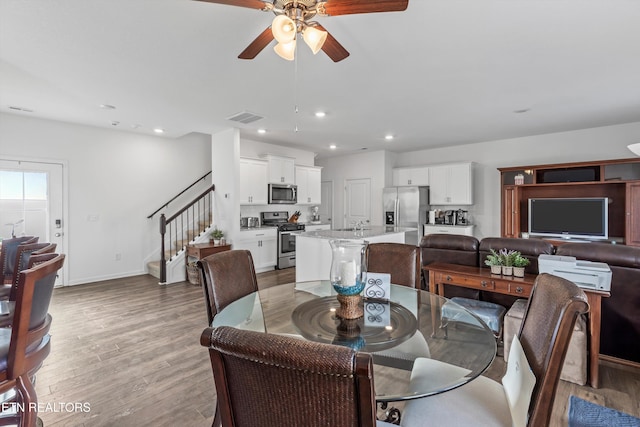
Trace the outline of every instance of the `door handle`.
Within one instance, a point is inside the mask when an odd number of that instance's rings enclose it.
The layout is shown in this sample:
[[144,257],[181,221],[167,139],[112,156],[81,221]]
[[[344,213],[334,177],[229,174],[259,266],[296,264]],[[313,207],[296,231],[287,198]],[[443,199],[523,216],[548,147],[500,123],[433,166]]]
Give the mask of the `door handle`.
[[61,237],[63,234],[64,233],[58,232],[53,235],[56,237]]

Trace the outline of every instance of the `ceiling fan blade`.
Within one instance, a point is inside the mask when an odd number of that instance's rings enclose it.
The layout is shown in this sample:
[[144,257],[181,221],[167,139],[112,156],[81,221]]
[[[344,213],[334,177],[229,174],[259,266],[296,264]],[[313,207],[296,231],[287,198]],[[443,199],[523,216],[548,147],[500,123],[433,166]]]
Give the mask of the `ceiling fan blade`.
[[256,57],[274,38],[271,28],[272,27],[268,27],[252,42],[247,46],[243,52],[241,52],[238,58],[243,59],[252,59]]
[[349,14],[370,13],[382,12],[403,11],[407,9],[409,0],[329,0],[318,3],[318,10],[320,14],[331,16],[345,15]]
[[236,6],[249,8],[261,10],[269,10],[271,5],[273,4],[269,3],[269,7],[264,1],[256,0],[195,0],[198,1]]
[[329,56],[334,62],[338,62],[346,58],[350,55],[348,51],[321,25],[317,24],[316,27],[321,30],[327,32],[327,38],[324,43],[322,47],[323,52]]

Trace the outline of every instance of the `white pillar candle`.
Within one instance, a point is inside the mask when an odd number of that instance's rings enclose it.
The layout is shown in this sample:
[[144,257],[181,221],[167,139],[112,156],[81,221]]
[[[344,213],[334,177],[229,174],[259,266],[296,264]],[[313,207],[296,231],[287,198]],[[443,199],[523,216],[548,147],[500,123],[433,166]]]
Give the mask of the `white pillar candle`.
[[341,263],[341,285],[345,287],[348,286],[354,286],[356,283],[356,266],[355,261],[345,261]]

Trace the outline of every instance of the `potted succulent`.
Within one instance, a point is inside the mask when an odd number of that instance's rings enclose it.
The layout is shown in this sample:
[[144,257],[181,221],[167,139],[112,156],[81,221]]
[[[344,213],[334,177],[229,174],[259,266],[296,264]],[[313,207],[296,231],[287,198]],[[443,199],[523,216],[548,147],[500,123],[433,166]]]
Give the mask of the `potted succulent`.
[[501,274],[502,268],[502,259],[500,255],[494,249],[490,249],[491,253],[487,257],[485,261],[486,265],[490,266],[491,272],[493,274]]
[[524,257],[519,253],[518,253],[513,262],[513,275],[516,277],[524,277],[525,271],[525,267],[529,265],[530,264],[530,260],[528,258]]
[[509,250],[505,248],[500,250],[499,254],[502,260],[502,274],[508,276],[512,276],[513,272],[514,261],[518,255],[520,255],[519,251]]
[[224,236],[224,232],[219,229],[216,226],[213,231],[210,234],[210,240],[213,240],[214,245],[219,245],[221,244],[221,240]]

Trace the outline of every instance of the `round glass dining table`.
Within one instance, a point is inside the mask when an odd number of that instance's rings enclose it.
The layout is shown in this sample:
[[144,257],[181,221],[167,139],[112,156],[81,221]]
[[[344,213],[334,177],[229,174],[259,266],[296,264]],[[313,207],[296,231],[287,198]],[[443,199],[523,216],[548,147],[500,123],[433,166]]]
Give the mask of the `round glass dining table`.
[[[475,315],[451,301],[431,293],[403,286],[391,285],[389,301],[363,299],[364,316],[353,320],[340,319],[335,313],[340,304],[329,281],[311,281],[279,285],[255,292],[231,303],[215,316],[212,326],[230,326],[242,329],[278,334],[285,334],[313,341],[346,346],[372,355],[376,398],[377,402],[390,402],[419,398],[448,391],[473,380],[487,369],[496,355],[496,341],[491,330]],[[416,374],[416,369],[422,362],[455,368]],[[446,335],[442,326],[446,323]]]

